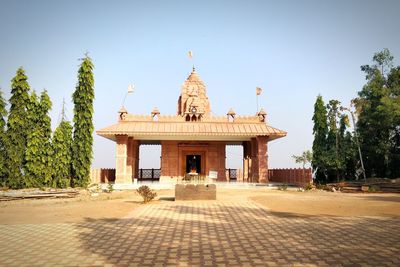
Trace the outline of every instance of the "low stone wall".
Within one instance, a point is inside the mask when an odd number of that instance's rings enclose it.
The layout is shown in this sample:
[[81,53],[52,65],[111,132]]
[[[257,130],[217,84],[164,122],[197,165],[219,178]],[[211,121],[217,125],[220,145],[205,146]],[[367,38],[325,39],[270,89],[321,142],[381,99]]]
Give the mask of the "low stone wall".
[[90,177],[91,179],[91,183],[104,183],[115,182],[115,169],[99,168],[101,169],[91,169]]
[[216,200],[216,185],[214,184],[176,184],[175,187],[175,200]]
[[290,169],[269,169],[268,172],[269,182],[275,182],[289,184],[291,185],[304,186],[311,183],[312,181],[312,170],[311,168],[305,169],[301,168],[295,169],[297,168],[294,168]]

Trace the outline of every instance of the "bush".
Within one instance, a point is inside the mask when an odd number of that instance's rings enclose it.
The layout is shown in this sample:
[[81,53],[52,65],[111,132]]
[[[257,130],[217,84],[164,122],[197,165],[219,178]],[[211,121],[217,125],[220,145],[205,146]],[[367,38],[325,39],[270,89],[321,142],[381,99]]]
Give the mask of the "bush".
[[286,183],[284,184],[282,184],[278,186],[278,190],[286,191],[288,186]]
[[309,183],[311,184],[306,184],[308,185],[304,186],[304,190],[307,191],[314,189],[314,188],[313,184]]
[[111,183],[108,183],[107,190],[108,193],[112,193],[114,190],[113,183],[109,182]]
[[330,191],[332,191],[332,188],[329,186],[325,184],[316,184],[316,188],[319,190]]
[[148,186],[144,185],[145,186],[140,186],[137,190],[138,194],[143,197],[143,202],[146,203],[154,199],[157,195],[157,193],[149,188]]
[[380,191],[380,187],[376,185],[371,185],[370,187],[369,185],[368,192],[376,192]]

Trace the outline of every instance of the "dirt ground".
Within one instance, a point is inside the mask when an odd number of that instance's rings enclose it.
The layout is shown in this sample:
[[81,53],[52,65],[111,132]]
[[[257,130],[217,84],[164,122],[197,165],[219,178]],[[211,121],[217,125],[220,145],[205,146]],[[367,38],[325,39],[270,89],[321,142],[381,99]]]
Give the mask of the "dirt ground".
[[[251,200],[267,208],[273,215],[286,217],[295,216],[400,216],[400,194],[373,194],[367,193],[353,194],[324,192],[320,191],[298,192],[291,190],[283,191],[260,188],[258,189],[217,189],[217,201],[244,201]],[[141,205],[141,198],[133,189],[125,191],[115,191],[111,193],[103,193],[95,197],[83,194],[73,199],[57,199],[23,200],[0,202],[0,224],[27,224],[60,223],[81,222],[89,218],[94,219],[120,219]],[[151,202],[155,204],[173,200],[174,190],[157,190],[159,200]]]
[[400,216],[400,194],[345,193],[337,193],[321,191],[302,192],[288,191],[284,192],[280,191],[272,191],[265,194],[249,197],[254,201],[268,208],[274,215],[283,216],[346,216]]
[[140,198],[133,189],[128,191],[115,191],[110,194],[106,193],[102,193],[98,196],[94,197],[84,194],[72,199],[42,199],[6,201],[0,203],[0,224],[25,224],[30,223],[34,224],[49,223],[62,223],[79,222],[83,221],[87,218],[98,219],[118,219],[124,216],[136,207],[140,205]]

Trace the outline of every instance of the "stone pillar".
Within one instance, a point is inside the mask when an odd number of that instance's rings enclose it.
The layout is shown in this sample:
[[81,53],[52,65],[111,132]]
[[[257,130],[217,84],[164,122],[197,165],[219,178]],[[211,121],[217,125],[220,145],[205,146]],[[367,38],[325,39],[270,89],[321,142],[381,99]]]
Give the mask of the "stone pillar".
[[[266,183],[268,182],[268,164],[267,145],[268,137],[264,136],[259,136],[255,138],[252,138],[250,142],[246,146],[246,154],[251,156],[247,160],[249,171],[248,178],[249,176],[249,181],[253,182]],[[245,161],[246,164],[246,158]]]
[[137,140],[135,140],[131,137],[128,138],[127,149],[127,174],[131,176],[131,180],[132,182],[132,178],[138,178],[139,164],[139,152],[140,142]]
[[160,181],[176,181],[176,178],[181,175],[180,172],[180,168],[182,163],[180,162],[178,146],[178,142],[176,141],[161,141],[161,174]]
[[247,142],[243,142],[243,180],[247,182],[250,182],[251,172],[251,146],[250,142],[246,141]]
[[257,155],[258,175],[258,182],[263,183],[267,183],[268,181],[268,154],[267,145],[268,137],[264,136],[259,136],[256,138],[257,146]]
[[217,150],[219,163],[218,170],[218,176],[217,180],[220,181],[229,181],[229,177],[226,176],[226,144],[224,143],[218,143],[217,146]]
[[256,138],[252,138],[250,142],[250,165],[250,182],[256,183],[259,182],[259,178],[258,157],[258,144]]
[[116,145],[117,143],[116,152],[116,178],[115,182],[118,183],[130,183],[132,182],[131,178],[132,178],[131,168],[128,168],[128,136],[126,135],[116,135]]

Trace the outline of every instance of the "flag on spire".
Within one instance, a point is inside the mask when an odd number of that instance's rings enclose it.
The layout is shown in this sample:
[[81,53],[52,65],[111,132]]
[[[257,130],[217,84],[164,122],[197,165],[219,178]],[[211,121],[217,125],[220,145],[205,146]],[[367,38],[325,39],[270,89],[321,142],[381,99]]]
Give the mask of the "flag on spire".
[[258,87],[256,87],[256,94],[257,96],[261,94],[262,92],[262,88]]
[[192,59],[193,57],[193,52],[191,51],[189,51],[188,54],[189,59]]

